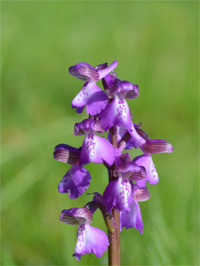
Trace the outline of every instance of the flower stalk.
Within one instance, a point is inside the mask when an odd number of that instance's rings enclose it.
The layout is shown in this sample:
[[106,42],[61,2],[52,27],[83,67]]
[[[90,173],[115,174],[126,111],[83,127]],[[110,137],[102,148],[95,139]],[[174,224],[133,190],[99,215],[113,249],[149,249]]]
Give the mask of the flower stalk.
[[[113,208],[112,211],[112,217],[114,218],[115,224],[115,228],[113,232],[109,231],[108,230],[108,235],[110,246],[109,244],[108,251],[108,265],[111,266],[120,266],[120,220],[119,211],[116,210],[116,208]],[[110,129],[111,139],[111,143],[115,149],[116,147],[117,149],[117,132],[115,127],[113,127]],[[115,179],[113,166],[108,169],[109,179],[109,183]]]
[[[88,118],[74,125],[74,135],[79,136],[84,136],[83,145],[78,148],[65,144],[56,145],[53,155],[56,160],[69,164],[71,167],[63,177],[58,186],[58,192],[68,194],[69,199],[75,199],[79,197],[88,189],[92,177],[89,172],[85,167],[91,162],[96,163],[101,163],[108,169],[108,183],[102,196],[99,192],[87,193],[94,195],[92,200],[85,204],[84,207],[68,209],[61,212],[60,219],[63,222],[72,225],[78,225],[77,234],[77,242],[74,255],[78,261],[82,255],[89,253],[94,253],[97,257],[101,257],[108,248],[108,262],[109,266],[120,266],[120,232],[124,229],[134,228],[143,234],[143,223],[140,209],[139,202],[148,200],[150,195],[147,185],[155,185],[160,181],[152,158],[152,154],[161,153],[169,153],[173,152],[173,147],[168,141],[157,139],[153,140],[140,128],[141,124],[137,125],[132,122],[132,115],[126,100],[134,99],[139,96],[139,87],[127,81],[123,81],[118,78],[114,71],[117,66],[118,62],[114,61],[110,66],[106,63],[94,67],[86,63],[79,63],[69,68],[69,73],[73,76],[85,82],[81,90],[72,101],[72,108],[75,108],[77,113],[82,113],[85,108]],[[107,229],[108,235],[103,231],[90,225],[93,219],[93,215],[97,209],[101,210]],[[133,149],[139,148],[143,154],[132,159],[130,154],[123,151]],[[103,90],[95,83],[102,79]],[[108,131],[107,139],[98,135]]]

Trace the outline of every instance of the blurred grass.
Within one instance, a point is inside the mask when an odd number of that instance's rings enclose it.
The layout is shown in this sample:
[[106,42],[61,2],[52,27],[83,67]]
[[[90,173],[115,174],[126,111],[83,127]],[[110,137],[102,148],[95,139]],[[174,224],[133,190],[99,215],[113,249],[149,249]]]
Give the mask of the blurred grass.
[[[121,239],[122,265],[199,265],[199,191],[198,146],[199,142],[198,119],[198,72],[199,68],[198,57],[199,2],[115,2],[9,1],[2,1],[1,5],[2,65],[2,177],[1,181],[2,187],[1,205],[2,209],[2,252],[1,265],[98,265],[107,263],[107,253],[98,260],[92,253],[82,257],[80,264],[72,257],[76,240],[76,228],[58,222],[61,209],[83,206],[92,196],[83,195],[75,201],[70,201],[68,197],[57,192],[57,183],[70,167],[52,160],[52,150],[57,143],[66,143],[79,147],[84,138],[73,136],[73,124],[81,120],[86,116],[77,114],[70,107],[71,101],[82,86],[82,82],[68,75],[68,67],[78,62],[84,61],[94,65],[115,60],[120,61],[116,71],[119,77],[139,85],[140,97],[129,102],[135,123],[142,122],[144,130],[153,138],[162,138],[171,142],[176,147],[173,154],[154,155],[154,161],[160,177],[160,184],[149,187],[151,195],[150,200],[141,204],[144,226],[143,236],[134,230],[122,231]],[[107,182],[106,171],[101,165],[93,164],[87,166],[93,178],[88,192],[98,191],[102,193]],[[93,225],[106,230],[98,211],[94,216]],[[131,155],[137,154],[134,150]]]

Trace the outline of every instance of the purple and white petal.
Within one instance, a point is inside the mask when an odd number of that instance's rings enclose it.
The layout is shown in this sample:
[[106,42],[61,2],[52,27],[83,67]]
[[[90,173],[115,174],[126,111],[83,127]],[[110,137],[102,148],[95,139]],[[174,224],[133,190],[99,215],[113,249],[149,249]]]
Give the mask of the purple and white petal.
[[114,206],[117,210],[129,210],[130,208],[131,195],[132,189],[131,185],[129,181],[124,179],[121,177],[119,177],[118,180],[112,181],[107,186],[103,195],[103,201],[105,205],[108,212],[110,212]]
[[72,107],[74,108],[78,108],[79,114],[82,109],[83,111],[84,106],[86,106],[86,110],[88,114],[93,115],[99,114],[106,106],[107,105],[108,97],[105,93],[105,92],[100,89],[95,83],[86,82],[81,90],[77,95],[72,101]]
[[146,171],[144,167],[136,165],[136,164],[131,161],[131,158],[129,153],[125,153],[127,154],[122,154],[122,155],[116,158],[115,162],[114,175],[117,176],[119,172],[120,173],[124,179],[128,179],[133,181],[137,181],[142,179],[146,177]]
[[90,174],[88,170],[82,167],[78,166],[72,166],[68,172],[65,175],[60,182],[58,186],[58,189],[60,193],[68,193],[69,191],[68,197],[69,195],[70,199],[74,199],[77,198],[82,195],[89,186],[90,184],[91,178]]
[[142,151],[143,149],[144,153],[148,154],[163,153],[169,153],[173,152],[174,149],[172,145],[168,142],[167,141],[158,139],[159,140],[154,139],[156,140],[150,140],[146,141],[146,142],[142,147]]
[[86,119],[79,123],[76,123],[74,127],[74,134],[77,136],[83,135],[89,132],[94,131],[99,133],[103,133],[103,129],[99,121],[97,121],[89,118],[87,119]]
[[131,99],[135,98],[139,96],[139,92],[138,85],[136,85],[132,84],[132,90],[128,91],[125,97],[127,99]]
[[135,85],[130,82],[126,81],[121,81],[120,79],[116,78],[112,87],[112,88],[109,90],[113,92],[113,94],[123,95],[123,97],[130,99],[135,98],[139,95],[138,85]]
[[107,68],[108,67],[108,63],[102,63],[104,64],[100,64],[95,67],[95,70],[98,70],[96,71]]
[[63,210],[61,213],[60,217],[60,221],[64,222],[65,223],[73,225],[76,224],[80,224],[93,221],[92,220],[92,213],[86,208],[70,208],[72,209]]
[[88,253],[94,253],[97,257],[101,257],[103,254],[107,249],[109,245],[109,241],[107,236],[104,231],[89,225],[87,222],[86,224],[82,224],[78,227],[77,236],[77,243],[75,249],[75,253],[72,255],[75,256],[79,261],[82,255],[84,255]]
[[104,138],[100,137],[93,133],[89,133],[91,134],[87,134],[84,140],[81,153],[80,162],[81,165],[85,165],[91,162],[99,163],[103,163],[105,161],[108,165],[112,165],[114,161],[115,157],[115,150],[111,144]]
[[141,213],[139,205],[137,201],[133,200],[130,205],[131,210],[128,212],[125,210],[121,211],[120,214],[120,229],[121,231],[124,226],[127,229],[134,227],[137,230],[139,230],[140,234],[143,234],[143,225]]
[[[131,140],[133,141],[134,145],[134,146],[138,147],[139,145],[139,147],[143,146],[146,142],[146,140],[138,134],[133,123],[132,124],[130,128],[128,128],[128,130],[131,136]],[[129,144],[130,146],[130,143]]]
[[140,201],[141,203],[141,201],[145,201],[149,199],[150,198],[150,194],[148,188],[146,187],[139,188],[138,186],[134,185],[133,190],[133,194],[134,200],[138,201],[136,202]]
[[81,80],[93,82],[95,82],[99,80],[99,76],[98,72],[95,68],[88,64],[83,62],[81,62],[69,68],[69,73],[73,76],[80,79]]
[[159,178],[154,164],[152,159],[151,155],[142,155],[135,158],[134,158],[133,162],[138,165],[141,166],[145,167],[146,171],[146,178],[142,180],[137,182],[137,185],[140,187],[144,187],[145,185],[146,180],[149,181],[149,184],[153,184],[154,185],[158,183],[159,182]]
[[112,85],[113,87],[114,81],[116,78],[117,77],[113,76],[115,75],[110,74],[106,75],[102,80],[102,83],[105,91],[109,94],[111,94],[110,92]]
[[114,70],[117,66],[118,65],[118,61],[116,60],[112,62],[108,67],[101,69],[98,70],[99,78],[100,79],[104,78],[104,77]]
[[112,101],[107,106],[99,115],[99,120],[101,124],[105,131],[106,131],[112,127],[113,125],[118,126],[124,126],[131,127],[132,124],[131,119],[132,116],[129,109],[127,102],[122,98],[120,98],[116,95],[115,95]]
[[76,148],[69,145],[64,144],[60,144],[55,147],[55,150],[53,154],[54,158],[55,159],[62,162],[67,163],[71,165],[77,165],[79,162],[81,150],[81,148]]

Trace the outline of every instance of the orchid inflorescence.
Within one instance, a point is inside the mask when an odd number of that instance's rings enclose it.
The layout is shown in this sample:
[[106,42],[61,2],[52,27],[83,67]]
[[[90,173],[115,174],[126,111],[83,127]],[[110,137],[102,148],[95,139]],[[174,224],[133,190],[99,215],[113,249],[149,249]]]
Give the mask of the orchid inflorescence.
[[[114,61],[109,67],[107,63],[93,67],[86,63],[79,63],[69,68],[69,73],[73,76],[85,82],[81,90],[72,101],[72,108],[76,108],[77,113],[82,113],[85,107],[89,118],[75,124],[74,133],[77,136],[85,135],[83,143],[81,147],[77,148],[64,144],[60,144],[55,147],[54,158],[59,161],[70,164],[71,168],[64,176],[58,186],[59,193],[68,193],[69,199],[75,199],[79,197],[86,191],[90,184],[91,178],[89,171],[83,167],[91,162],[97,163],[101,163],[108,169],[109,177],[109,182],[102,196],[97,192],[93,193],[93,199],[81,208],[72,208],[61,212],[60,220],[65,223],[73,225],[78,224],[77,241],[74,255],[78,260],[87,253],[93,253],[100,258],[107,249],[109,245],[109,239],[105,232],[90,225],[94,212],[99,208],[102,213],[109,233],[116,229],[116,223],[112,212],[114,209],[119,212],[119,223],[120,231],[124,228],[128,229],[133,227],[143,234],[143,225],[139,202],[148,200],[150,196],[148,188],[146,186],[147,183],[154,185],[158,183],[159,179],[157,172],[152,159],[152,154],[159,153],[172,153],[173,147],[168,141],[157,139],[152,140],[141,128],[141,124],[137,125],[131,121],[132,115],[126,100],[138,97],[139,93],[138,86],[126,81],[119,80],[114,71],[117,66],[118,62]],[[130,153],[122,153],[126,150],[139,147],[143,154],[132,159]],[[95,83],[102,79],[104,91]],[[103,133],[108,132],[107,139],[98,135]]]

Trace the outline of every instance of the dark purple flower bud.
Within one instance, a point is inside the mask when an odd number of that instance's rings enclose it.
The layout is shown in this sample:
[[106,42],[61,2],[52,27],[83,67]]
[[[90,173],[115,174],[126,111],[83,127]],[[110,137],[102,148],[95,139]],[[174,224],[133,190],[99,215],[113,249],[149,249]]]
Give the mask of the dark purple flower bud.
[[55,150],[53,154],[54,158],[55,159],[62,162],[67,163],[71,165],[75,165],[79,164],[79,161],[81,152],[81,148],[78,149],[68,145],[64,144],[60,144],[55,147]]

